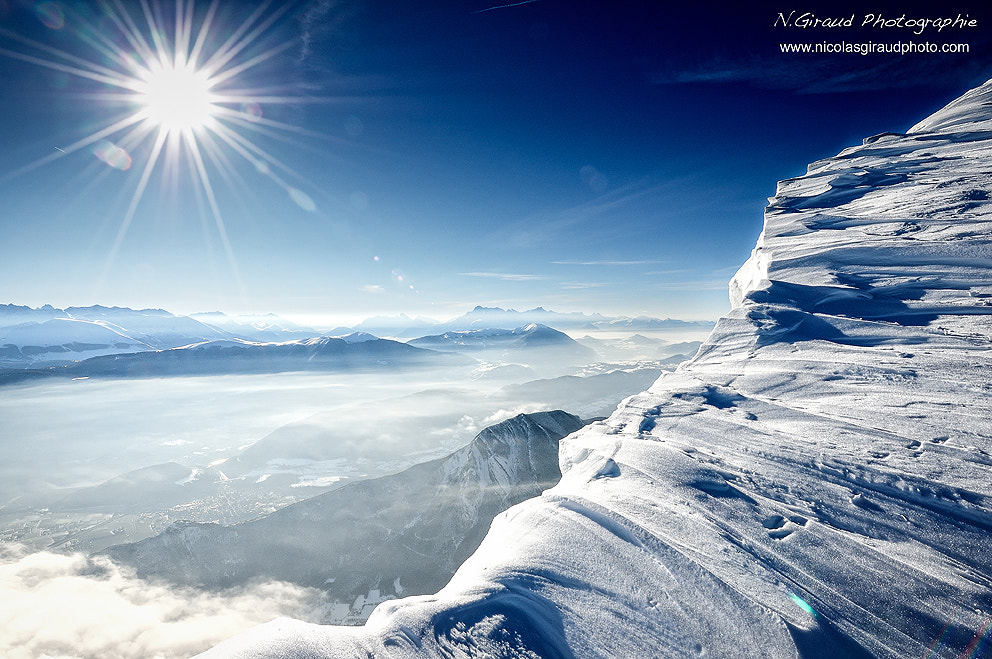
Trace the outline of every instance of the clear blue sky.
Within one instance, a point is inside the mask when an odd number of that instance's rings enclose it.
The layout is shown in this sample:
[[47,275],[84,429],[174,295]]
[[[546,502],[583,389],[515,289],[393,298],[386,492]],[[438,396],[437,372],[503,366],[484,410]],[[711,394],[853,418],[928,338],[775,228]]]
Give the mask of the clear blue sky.
[[[236,313],[265,312],[351,318],[399,312],[445,318],[477,305],[712,319],[727,310],[726,283],[753,245],[776,180],[804,173],[805,165],[881,131],[901,131],[992,74],[988,65],[992,12],[968,4],[878,5],[888,19],[968,15],[977,25],[915,35],[907,27],[862,27],[864,4],[841,1],[799,8],[822,18],[855,16],[855,27],[791,27],[774,24],[788,2],[735,8],[705,3],[673,10],[668,3],[558,0],[505,3],[480,0],[217,3],[197,61],[204,64],[242,25],[247,39],[217,70],[234,72],[213,86],[215,128],[195,128],[203,175],[186,145],[170,154],[168,142],[150,168],[160,125],[142,122],[90,138],[147,107],[147,98],[118,84],[138,77],[142,39],[152,51],[175,49],[175,4],[148,2],[165,39],[156,46],[139,2],[121,2],[125,16],[107,16],[98,3],[0,1],[0,302],[63,306],[96,304]],[[779,43],[897,41],[970,44],[968,54],[782,54]],[[190,5],[191,49],[211,13],[209,0]]]

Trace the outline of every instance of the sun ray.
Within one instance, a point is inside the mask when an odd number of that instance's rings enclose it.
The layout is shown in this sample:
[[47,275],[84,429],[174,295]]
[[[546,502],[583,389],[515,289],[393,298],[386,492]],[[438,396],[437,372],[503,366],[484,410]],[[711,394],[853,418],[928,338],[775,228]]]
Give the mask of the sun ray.
[[202,188],[206,195],[217,230],[233,273],[243,298],[247,298],[247,294],[234,252],[226,230],[211,182],[204,166],[201,154],[195,139],[190,132],[184,135],[186,147],[195,164]]
[[178,67],[186,63],[180,61],[180,53],[185,60],[189,49],[192,27],[192,11],[194,7],[192,3],[187,4],[182,0],[176,0],[175,9],[176,33],[176,42],[174,46],[174,66]]
[[189,66],[198,67],[200,55],[204,47],[216,14],[219,4],[219,0],[213,0],[210,5],[198,31],[197,38],[191,50],[187,59]]
[[223,140],[236,152],[254,165],[258,169],[258,163],[263,162],[266,166],[266,175],[280,185],[286,188],[286,183],[272,172],[272,165],[292,176],[299,177],[297,173],[282,162],[236,132],[221,126],[214,133]]
[[218,136],[215,131],[199,137],[197,143],[210,161],[216,171],[228,186],[233,189],[241,188],[246,190],[250,189],[250,185],[240,173],[228,153],[225,153],[215,138]]
[[[239,26],[201,67],[212,75],[223,68],[225,64],[229,61],[248,45],[251,41],[242,37],[268,8],[273,3],[269,0],[256,7],[255,11],[248,17]],[[287,10],[289,6],[287,3],[265,22],[271,24],[276,18]]]
[[343,142],[344,140],[327,134],[307,129],[283,122],[262,117],[246,118],[242,112],[218,105],[217,116],[227,119],[228,123],[235,124],[239,127],[299,148],[313,148],[312,143],[302,142],[294,138],[302,136],[318,139],[327,142]]
[[6,181],[19,176],[71,154],[85,147],[96,143],[105,138],[119,133],[126,128],[140,122],[142,118],[131,115],[101,130],[60,149],[54,153],[41,158],[3,176],[0,181]]
[[107,278],[135,214],[149,180],[158,160],[167,136],[165,132],[159,132],[150,155],[146,163],[137,187],[132,195],[130,202],[121,223],[114,241],[110,248],[100,280],[100,285]]
[[144,37],[142,33],[128,11],[124,7],[120,0],[113,0],[117,12],[109,12],[108,16],[131,46],[142,62],[146,65],[155,59],[154,50]]
[[176,200],[179,196],[182,170],[181,165],[181,150],[182,146],[180,135],[176,133],[170,133],[167,138],[166,145],[166,152],[164,156],[164,177],[162,183],[162,188],[171,192],[171,198]]
[[170,50],[165,43],[163,37],[163,32],[156,21],[149,4],[147,0],[141,0],[140,5],[152,39],[152,52],[160,65],[164,67],[168,66],[169,52]]
[[217,83],[223,82],[242,73],[247,70],[297,45],[295,41],[286,41],[244,62],[211,76],[211,79]]
[[[51,54],[81,65],[74,66],[3,48],[0,48],[0,54],[29,63],[72,75],[111,85],[120,88],[133,89],[133,80],[117,72],[79,58],[54,48],[44,46],[33,41],[12,33],[5,29],[0,28],[0,33],[28,45],[37,47]],[[90,68],[80,68],[84,66]]]
[[[76,31],[79,38],[97,52],[102,54],[106,61],[116,62],[127,70],[128,77],[133,78],[138,69],[137,63],[133,59],[124,57],[126,50],[121,47],[121,43],[113,39],[104,31],[77,13],[72,13],[71,16],[74,21],[79,23],[79,27]],[[111,15],[112,20],[117,28],[125,37],[135,50],[139,50],[140,45],[120,22],[116,15]],[[151,50],[146,43],[142,51],[145,55],[138,55],[146,62]]]

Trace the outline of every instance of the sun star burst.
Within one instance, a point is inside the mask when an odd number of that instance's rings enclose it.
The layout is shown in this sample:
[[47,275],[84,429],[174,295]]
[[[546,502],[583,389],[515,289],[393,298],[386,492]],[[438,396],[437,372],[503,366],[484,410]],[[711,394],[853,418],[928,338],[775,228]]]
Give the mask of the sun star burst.
[[[308,212],[316,212],[316,204],[305,192],[289,184],[285,178],[305,179],[254,142],[255,135],[292,142],[301,135],[323,139],[327,137],[264,116],[263,106],[314,101],[278,81],[287,79],[265,65],[274,62],[277,56],[299,44],[297,37],[280,38],[279,21],[293,5],[265,1],[247,13],[237,2],[225,6],[228,16],[242,12],[241,20],[224,19],[220,0],[212,0],[204,11],[197,11],[194,0],[144,0],[131,4],[116,0],[102,3],[98,20],[67,10],[64,23],[47,28],[73,30],[81,39],[71,49],[53,46],[0,28],[0,54],[98,84],[85,98],[96,99],[103,110],[104,126],[4,177],[14,177],[73,153],[89,151],[104,165],[120,170],[136,168],[133,191],[103,270],[106,278],[155,171],[174,182],[182,178],[197,188],[191,197],[204,200],[237,281],[241,280],[211,176],[219,174],[228,185],[246,184],[238,170],[240,165],[284,189],[288,200]],[[22,44],[20,49],[6,48],[7,40]]]

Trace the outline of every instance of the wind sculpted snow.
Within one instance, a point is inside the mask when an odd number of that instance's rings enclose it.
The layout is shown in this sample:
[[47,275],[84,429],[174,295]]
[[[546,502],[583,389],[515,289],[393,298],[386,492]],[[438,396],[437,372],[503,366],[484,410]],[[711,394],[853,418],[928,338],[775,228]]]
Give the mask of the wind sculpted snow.
[[807,175],[782,182],[766,211],[764,229],[750,258],[730,283],[733,310],[721,319],[694,359],[621,405],[611,417],[577,432],[561,443],[562,480],[556,487],[497,516],[484,543],[437,595],[385,602],[362,628],[321,627],[283,619],[221,644],[204,657],[487,656],[592,657],[977,657],[992,652],[992,383],[992,177],[992,81],[902,134],[883,134],[810,166]]

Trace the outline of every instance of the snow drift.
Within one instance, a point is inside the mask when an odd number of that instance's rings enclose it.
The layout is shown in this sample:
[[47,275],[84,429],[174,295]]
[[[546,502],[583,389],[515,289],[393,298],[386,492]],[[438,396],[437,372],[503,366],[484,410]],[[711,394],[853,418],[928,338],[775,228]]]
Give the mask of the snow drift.
[[621,405],[609,419],[586,427],[560,443],[561,481],[556,487],[497,516],[484,543],[437,595],[386,602],[362,628],[323,627],[281,619],[219,645],[204,657],[487,656],[592,657],[975,657],[989,651],[992,610],[992,323],[992,176],[992,80],[902,134],[883,134],[810,166],[807,175],[781,183],[766,212],[764,229],[753,254],[730,283],[734,309],[720,321],[694,359]]

